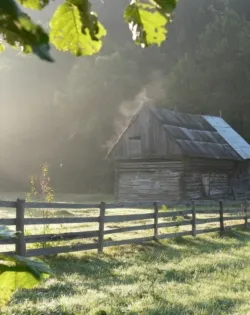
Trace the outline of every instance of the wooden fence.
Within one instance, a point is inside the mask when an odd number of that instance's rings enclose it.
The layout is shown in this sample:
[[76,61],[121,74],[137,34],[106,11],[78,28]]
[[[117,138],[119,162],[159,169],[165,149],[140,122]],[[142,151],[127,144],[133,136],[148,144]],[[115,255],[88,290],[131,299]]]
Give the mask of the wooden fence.
[[[0,225],[4,225],[9,226],[14,225],[17,231],[21,232],[21,236],[15,239],[11,238],[1,239],[0,244],[15,244],[15,249],[15,253],[22,256],[42,256],[61,253],[97,249],[98,253],[102,253],[104,247],[124,245],[127,244],[136,244],[148,241],[158,240],[182,236],[191,235],[194,237],[199,234],[219,231],[218,232],[223,233],[225,229],[224,225],[226,221],[234,221],[243,220],[242,224],[234,224],[229,227],[247,227],[248,222],[247,211],[247,201],[234,209],[228,210],[224,207],[224,201],[217,202],[217,209],[197,209],[197,202],[188,202],[188,209],[171,211],[158,211],[163,204],[169,207],[175,206],[175,204],[152,202],[117,204],[107,204],[103,202],[99,204],[76,204],[54,203],[43,203],[25,202],[25,200],[18,199],[14,202],[6,201],[0,201],[0,208],[16,208],[15,218],[0,218]],[[25,235],[25,227],[30,225],[84,223],[96,222],[99,228],[93,231],[75,232],[55,234],[29,235]],[[99,216],[71,217],[31,218],[25,218],[25,209],[95,209],[99,209]],[[97,237],[96,243],[40,248],[30,249],[26,250],[26,244],[31,243],[60,241],[81,239]],[[122,233],[143,230],[152,230],[153,232],[151,236],[142,237],[115,241],[111,240],[105,241],[104,236],[110,234]],[[116,228],[105,230],[105,223],[114,223],[140,221],[144,220],[143,224]],[[143,208],[152,209],[152,213],[144,213],[119,215],[119,208],[138,208],[138,212],[143,211]],[[190,225],[190,230],[172,233],[166,233],[160,234],[159,229],[164,228]],[[179,216],[189,218],[180,222],[163,222],[159,223],[159,219],[176,217]],[[210,227],[203,229],[196,229],[201,225],[207,223],[217,223],[219,227]],[[215,214],[217,217],[199,219],[196,214]],[[117,215],[107,215],[106,209],[117,209]],[[149,219],[153,220],[152,224],[145,223]],[[14,252],[8,252],[9,255]]]

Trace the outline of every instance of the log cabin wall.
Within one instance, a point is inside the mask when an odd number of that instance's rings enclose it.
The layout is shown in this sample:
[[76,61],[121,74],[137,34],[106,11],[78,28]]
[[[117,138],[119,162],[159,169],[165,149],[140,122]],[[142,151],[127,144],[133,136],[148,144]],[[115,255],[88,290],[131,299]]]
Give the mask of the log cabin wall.
[[229,193],[230,185],[230,181],[237,166],[237,165],[234,161],[228,160],[212,159],[186,158],[184,161],[184,167],[183,178],[182,176],[184,190],[183,197],[184,199],[217,198],[225,196]]
[[116,198],[121,201],[138,201],[145,200],[152,201],[179,200],[182,194],[181,187],[181,181],[183,170],[183,161],[172,160],[174,161],[147,161],[121,162],[117,164],[117,180],[115,186],[117,187],[116,192]]

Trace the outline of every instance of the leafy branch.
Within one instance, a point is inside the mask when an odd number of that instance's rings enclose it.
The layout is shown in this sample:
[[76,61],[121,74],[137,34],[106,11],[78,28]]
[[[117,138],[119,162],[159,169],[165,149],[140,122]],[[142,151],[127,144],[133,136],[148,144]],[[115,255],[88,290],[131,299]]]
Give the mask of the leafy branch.
[[[42,10],[45,6],[49,4],[50,0],[5,0],[0,2],[0,52],[4,50],[4,42],[14,47],[20,47],[24,53],[28,53],[32,52],[37,55],[42,59],[48,61],[53,61],[49,52],[51,43],[60,51],[67,51],[77,56],[91,55],[100,51],[102,47],[102,40],[107,32],[103,25],[99,22],[97,14],[91,10],[91,3],[87,0],[66,0],[58,6],[50,21],[50,29],[49,34],[39,25],[33,22],[28,15],[21,10],[20,6],[35,10]],[[144,47],[156,44],[160,46],[167,36],[167,26],[171,21],[172,14],[176,6],[177,0],[132,0],[125,10],[124,15],[124,19],[129,25],[134,42]]]

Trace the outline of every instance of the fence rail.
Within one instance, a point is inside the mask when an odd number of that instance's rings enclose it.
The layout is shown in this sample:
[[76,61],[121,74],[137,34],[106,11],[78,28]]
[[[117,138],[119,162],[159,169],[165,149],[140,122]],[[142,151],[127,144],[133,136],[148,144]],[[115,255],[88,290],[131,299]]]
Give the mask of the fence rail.
[[[200,209],[199,206],[204,205],[204,202],[195,201],[187,201],[180,203],[148,202],[107,204],[103,202],[96,204],[47,203],[27,202],[22,199],[18,199],[14,202],[10,201],[0,201],[0,208],[16,208],[15,218],[0,218],[0,225],[14,225],[17,231],[22,232],[20,236],[15,239],[11,238],[1,239],[0,244],[15,244],[15,253],[22,256],[40,256],[79,251],[97,249],[100,254],[105,247],[129,244],[137,244],[149,241],[158,240],[190,235],[195,236],[203,233],[218,232],[223,233],[225,229],[225,222],[242,220],[243,224],[232,224],[229,228],[238,227],[247,227],[248,223],[248,205],[247,201],[240,205],[235,205],[234,209],[229,209],[226,201],[213,202],[213,206],[217,209]],[[80,232],[71,232],[55,234],[25,235],[25,226],[33,225],[60,224],[74,224],[76,223],[95,223],[99,226],[95,230]],[[25,218],[25,209],[47,209],[45,211],[65,209],[99,209],[99,216],[78,217]],[[54,242],[86,239],[87,238],[96,238],[95,243],[60,246],[30,249],[26,249],[26,244],[45,242]],[[144,230],[153,230],[152,235],[142,237],[119,240],[105,240],[103,236],[107,235]],[[143,213],[120,215],[117,210],[117,215],[108,215],[106,210],[118,208],[133,208],[139,210],[152,209],[152,213]],[[172,233],[166,233],[160,234],[158,229],[189,226],[191,230]],[[117,227],[110,229],[105,229],[107,223],[134,222],[142,224],[122,227]],[[172,211],[159,211],[162,205],[169,207],[178,206],[182,205],[189,209]],[[202,229],[202,225],[208,223],[218,223],[218,227],[206,227]],[[217,217],[207,218],[198,218],[200,214],[218,215]],[[164,220],[173,218],[174,222],[159,222],[159,219]],[[175,221],[177,217],[187,218],[187,221]],[[145,222],[152,219],[152,223]],[[228,215],[233,213],[233,217]]]

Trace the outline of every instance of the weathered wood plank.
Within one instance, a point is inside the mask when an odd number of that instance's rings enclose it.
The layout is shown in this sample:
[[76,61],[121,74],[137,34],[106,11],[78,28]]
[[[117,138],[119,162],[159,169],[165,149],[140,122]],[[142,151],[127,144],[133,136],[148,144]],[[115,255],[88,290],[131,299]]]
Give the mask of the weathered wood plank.
[[188,225],[191,225],[191,221],[184,221],[180,222],[174,222],[160,223],[158,224],[158,228],[172,227],[176,227]]
[[220,218],[219,217],[217,218],[211,218],[197,219],[196,222],[197,225],[201,225],[202,224],[220,222]]
[[127,232],[141,230],[153,229],[154,228],[154,224],[149,224],[147,225],[133,226],[121,228],[118,228],[109,230],[105,230],[104,232],[105,236],[107,234],[113,234]]
[[44,242],[46,241],[50,242],[57,241],[64,241],[68,240],[81,239],[93,237],[97,237],[98,235],[98,231],[86,231],[82,232],[74,232],[55,234],[33,235],[25,236],[25,239],[26,243]]
[[16,243],[16,239],[14,238],[1,238],[0,240],[0,244],[15,244]]
[[7,251],[3,252],[0,252],[0,254],[8,255],[9,256],[17,254],[14,252],[16,251]]
[[15,202],[13,201],[0,201],[0,208],[16,208],[16,200]]
[[137,238],[125,240],[113,241],[108,241],[104,242],[104,247],[117,246],[125,245],[130,244],[138,244],[149,241],[153,241],[154,239],[154,237],[152,236],[149,237]]
[[154,204],[154,235],[155,239],[157,239],[158,233],[158,215],[159,211],[158,204],[156,201]]
[[248,226],[248,213],[247,215],[248,209],[248,203],[249,202],[245,201],[244,206],[244,212],[245,216],[244,223],[245,228],[249,227]]
[[200,234],[214,232],[220,232],[220,227],[216,227],[214,228],[210,228],[199,230],[196,231],[196,234]]
[[25,200],[21,199],[17,199],[16,206],[16,232],[19,232],[20,234],[16,239],[16,243],[15,250],[18,256],[26,256],[26,245],[24,237],[24,232],[25,224],[24,220],[25,204]]
[[16,225],[16,219],[0,219],[0,225]]
[[[214,228],[210,228],[199,230],[197,230],[197,234],[209,233],[212,232],[221,232],[221,231],[220,227],[216,227]],[[238,224],[234,225],[226,226],[225,229],[226,230],[234,228],[240,228],[242,227],[243,229],[244,225],[245,224]]]
[[24,220],[26,226],[27,225],[33,225],[52,224],[63,224],[72,223],[83,223],[98,222],[98,217],[71,217],[67,218],[63,217],[65,218],[28,218]]
[[224,214],[223,203],[224,202],[220,201],[220,230],[221,236],[224,230]]
[[124,215],[106,216],[105,219],[105,223],[116,222],[124,222],[140,220],[151,219],[155,218],[153,213],[143,213],[145,214],[140,214]]
[[103,247],[104,237],[104,233],[105,225],[104,227],[105,219],[105,203],[102,202],[100,206],[99,224],[98,239],[98,252],[99,254],[103,253]]
[[231,228],[229,229],[234,228],[243,228],[244,226],[244,224],[235,224],[237,225],[226,226],[226,229]]
[[[136,202],[122,202],[118,203],[106,204],[106,209],[110,209],[129,208],[137,208],[135,209],[146,208],[153,209],[154,205],[155,204],[151,201],[140,201]],[[190,206],[190,201],[172,201],[174,202],[168,201],[159,201],[157,200],[158,207],[164,206],[169,207],[186,206]]]
[[245,216],[233,216],[231,217],[224,217],[223,220],[226,221],[232,221],[235,220],[233,221],[240,220],[244,220],[245,218]]
[[[205,209],[203,210],[197,209],[197,214],[219,214],[219,206],[218,209]],[[237,213],[243,213],[244,211],[243,207],[242,209],[224,209],[224,214]]]
[[192,236],[195,237],[196,235],[196,211],[195,204],[193,201],[192,206]]
[[64,203],[49,203],[31,202],[27,202],[25,206],[25,208],[30,209],[39,209],[46,208],[47,210],[52,209],[92,209],[99,208],[100,206],[100,204],[82,204]]
[[36,249],[28,250],[26,254],[27,257],[44,256],[53,255],[61,253],[66,253],[80,251],[84,251],[88,250],[97,249],[98,245],[99,244],[96,243],[92,244],[85,244],[70,246],[65,246],[46,248],[40,248]]
[[219,216],[219,206],[218,209],[203,209],[205,210],[197,208],[196,209],[196,213],[199,214],[218,214]]
[[192,235],[192,231],[184,231],[182,232],[170,233],[162,234],[158,236],[158,239],[165,239],[178,237]]
[[161,218],[171,217],[184,216],[192,213],[191,209],[189,210],[174,211],[160,212],[159,211],[158,217]]

